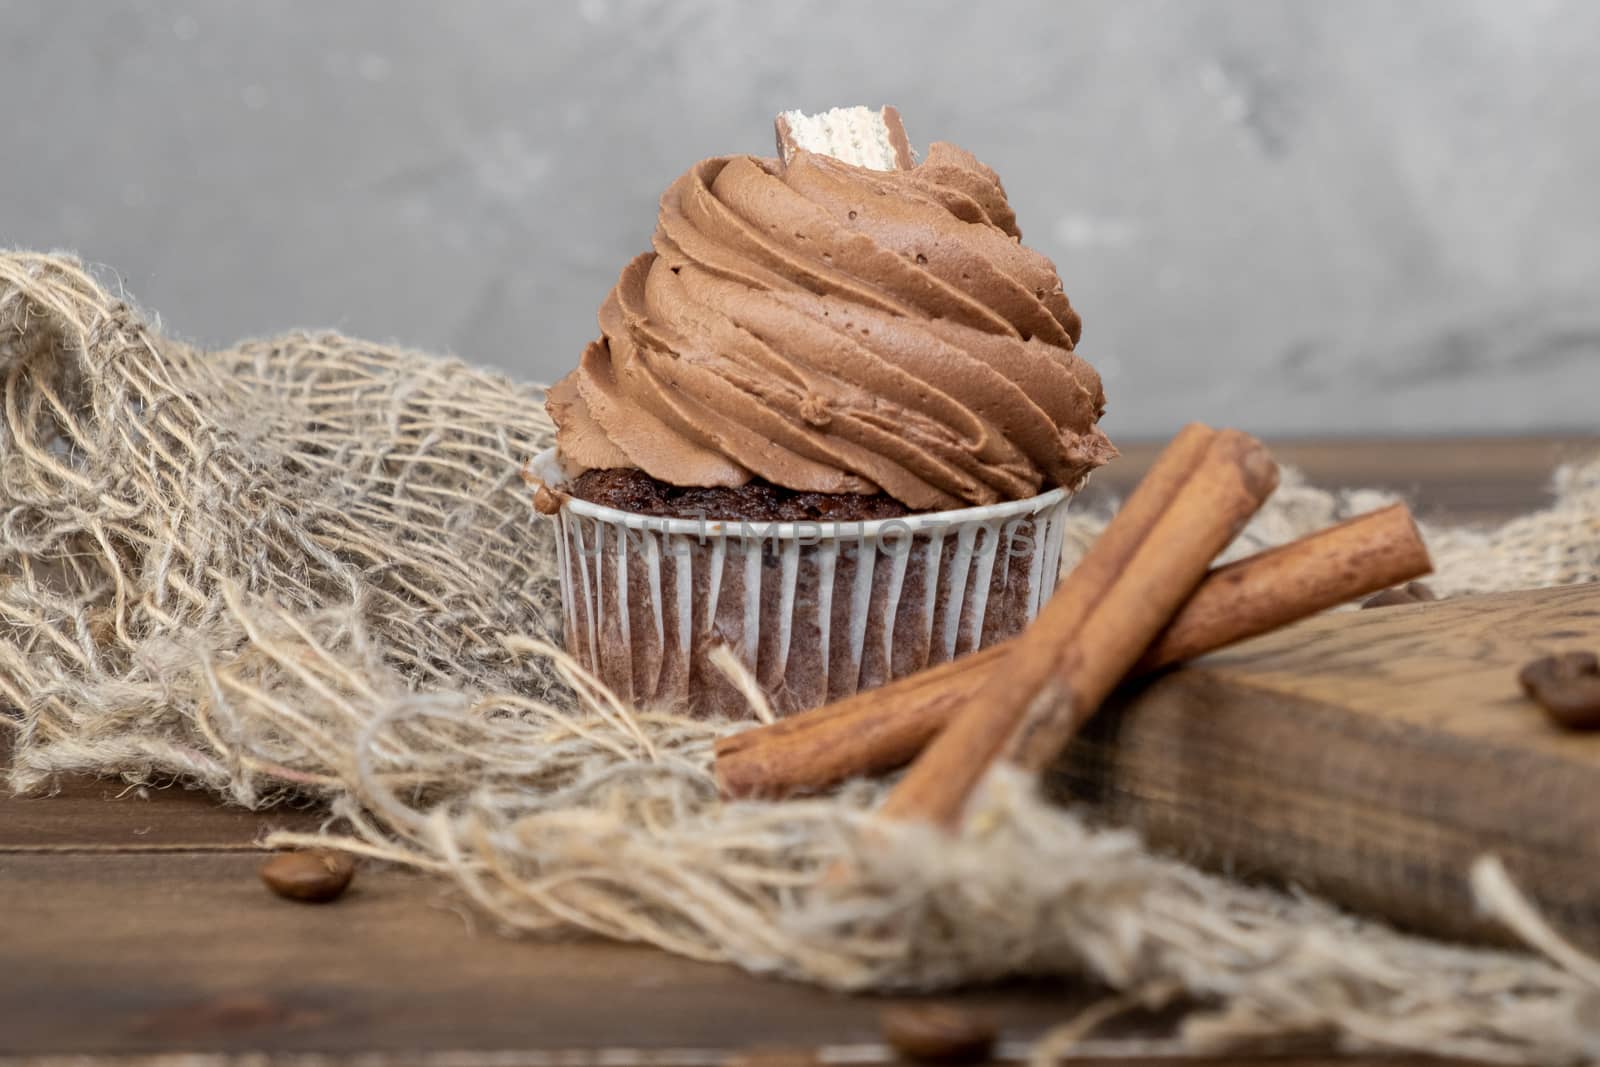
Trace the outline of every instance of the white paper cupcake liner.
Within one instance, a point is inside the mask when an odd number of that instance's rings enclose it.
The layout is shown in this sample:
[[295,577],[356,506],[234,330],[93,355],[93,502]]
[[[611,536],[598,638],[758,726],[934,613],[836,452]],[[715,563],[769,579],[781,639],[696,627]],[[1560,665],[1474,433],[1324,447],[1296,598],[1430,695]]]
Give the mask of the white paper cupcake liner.
[[[785,715],[852,694],[1013,636],[1034,617],[1056,584],[1069,491],[1059,488],[1026,500],[876,521],[771,523],[665,518],[634,514],[566,496],[556,517],[566,645],[573,656],[628,701],[682,706],[696,713],[745,715],[745,702],[706,657],[717,644],[730,647],[754,675],[776,710]],[[532,460],[533,474],[555,490],[566,480],[552,449]]]

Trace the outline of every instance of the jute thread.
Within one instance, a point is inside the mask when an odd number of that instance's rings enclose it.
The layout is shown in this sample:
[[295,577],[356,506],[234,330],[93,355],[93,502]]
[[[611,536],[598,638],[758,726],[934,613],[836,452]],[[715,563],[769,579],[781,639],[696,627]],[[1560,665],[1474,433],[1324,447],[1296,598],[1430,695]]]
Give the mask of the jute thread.
[[[136,784],[183,783],[255,809],[309,795],[332,805],[338,833],[274,836],[274,845],[327,844],[444,875],[508,932],[553,936],[593,933],[845,990],[930,989],[1018,974],[1088,975],[1119,992],[1118,1006],[1184,997],[1203,1005],[1182,1024],[1187,1047],[1210,1050],[1312,1037],[1346,1048],[1430,1052],[1508,1062],[1571,1063],[1600,1054],[1593,964],[1546,939],[1502,871],[1478,870],[1479,898],[1546,955],[1473,950],[1409,938],[1304,897],[1242,886],[1147,852],[1136,839],[1045,803],[1022,776],[995,774],[965,835],[953,841],[921,827],[868,824],[883,785],[857,782],[830,796],[780,804],[720,803],[709,769],[712,742],[737,725],[624,706],[559,650],[554,551],[548,524],[533,519],[517,468],[552,437],[539,390],[460,363],[326,333],[297,333],[208,353],[161,335],[69,256],[0,254],[0,705],[17,738],[8,780],[17,791],[45,791],[64,773],[114,774]],[[1492,529],[1428,529],[1443,595],[1600,579],[1600,460],[1561,471],[1551,507]],[[1382,503],[1381,493],[1324,493],[1291,479],[1233,550],[1236,554],[1285,540]],[[1080,514],[1069,528],[1068,561],[1092,539],[1105,517]],[[1058,1031],[1046,1060],[1093,1026]],[[854,879],[817,884],[842,859]]]

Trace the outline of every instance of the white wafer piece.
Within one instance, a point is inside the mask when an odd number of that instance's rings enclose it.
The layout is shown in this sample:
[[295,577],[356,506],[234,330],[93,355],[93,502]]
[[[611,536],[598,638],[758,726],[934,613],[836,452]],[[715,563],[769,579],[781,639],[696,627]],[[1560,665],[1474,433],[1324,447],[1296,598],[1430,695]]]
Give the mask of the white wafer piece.
[[913,164],[913,157],[900,115],[892,105],[875,111],[866,107],[835,108],[812,116],[796,110],[783,112],[775,120],[779,158],[786,165],[798,148],[828,156],[849,164],[875,170],[909,169]]

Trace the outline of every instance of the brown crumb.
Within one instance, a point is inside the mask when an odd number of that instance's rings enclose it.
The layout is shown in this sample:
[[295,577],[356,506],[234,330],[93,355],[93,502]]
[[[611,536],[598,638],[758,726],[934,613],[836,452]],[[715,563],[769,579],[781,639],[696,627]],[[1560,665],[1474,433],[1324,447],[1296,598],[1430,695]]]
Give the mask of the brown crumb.
[[544,485],[540,485],[535,491],[533,499],[533,508],[539,513],[545,515],[552,515],[559,512],[561,504],[559,495]]

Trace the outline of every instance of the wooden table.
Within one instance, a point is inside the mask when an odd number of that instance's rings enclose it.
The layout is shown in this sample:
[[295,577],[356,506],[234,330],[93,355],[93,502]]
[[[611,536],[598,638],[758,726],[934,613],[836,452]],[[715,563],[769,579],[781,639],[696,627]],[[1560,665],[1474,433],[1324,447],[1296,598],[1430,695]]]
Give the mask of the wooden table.
[[[0,1061],[72,1056],[85,1063],[176,1062],[180,1053],[290,1058],[368,1054],[374,1062],[601,1065],[722,1063],[732,1055],[773,1048],[814,1049],[826,1062],[875,1063],[891,1058],[877,1036],[877,1016],[887,999],[840,996],[687,961],[645,948],[604,943],[547,944],[503,938],[440,881],[399,871],[365,869],[349,895],[330,907],[303,906],[271,897],[256,879],[263,852],[255,843],[268,827],[314,827],[315,812],[252,814],[178,788],[146,791],[104,781],[70,781],[50,798],[0,799]],[[1315,484],[1388,487],[1410,494],[1423,517],[1489,521],[1541,506],[1555,464],[1600,449],[1600,439],[1549,438],[1411,442],[1284,443],[1274,449],[1283,461],[1301,467]],[[1102,992],[1070,983],[1036,982],[973,990],[952,999],[992,1014],[1003,1026],[1002,1058],[1017,1058],[1037,1034],[1099,998]],[[1171,1057],[1170,1019],[1138,1018],[1113,1027],[1079,1053],[1084,1063],[1126,1056]],[[1095,483],[1095,494],[1124,491],[1155,452],[1136,445]]]

